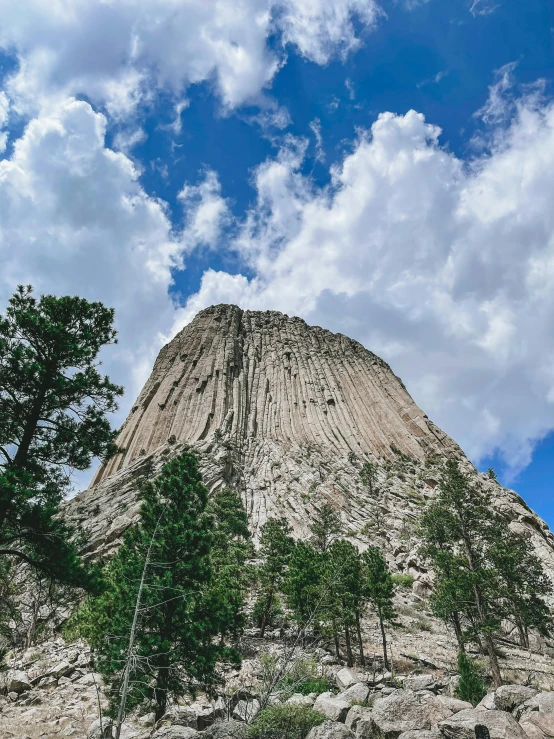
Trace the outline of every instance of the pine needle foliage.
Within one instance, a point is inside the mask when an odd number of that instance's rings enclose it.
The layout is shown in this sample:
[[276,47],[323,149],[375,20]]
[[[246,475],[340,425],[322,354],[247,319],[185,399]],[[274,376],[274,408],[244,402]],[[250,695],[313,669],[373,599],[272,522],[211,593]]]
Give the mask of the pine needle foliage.
[[111,430],[106,414],[114,411],[121,388],[99,373],[97,357],[102,347],[115,343],[117,334],[113,328],[114,312],[99,303],[93,303],[77,297],[33,296],[31,286],[21,286],[10,299],[5,314],[0,317],[0,556],[15,557],[60,582],[93,590],[98,588],[99,582],[94,572],[83,566],[70,539],[76,533],[56,516],[70,481],[70,471],[87,469],[95,456],[106,460],[116,452],[115,431]]
[[470,702],[475,707],[487,693],[487,689],[485,684],[481,678],[475,664],[464,651],[458,652],[457,665],[459,676],[459,682],[455,692],[458,699]]
[[209,691],[219,682],[217,662],[228,659],[238,663],[238,655],[214,637],[224,631],[225,610],[214,606],[214,571],[211,558],[214,540],[214,521],[207,511],[208,493],[201,481],[196,457],[188,452],[165,464],[159,477],[142,486],[141,522],[127,531],[122,545],[105,569],[106,588],[102,596],[89,598],[74,619],[73,632],[85,637],[96,654],[98,670],[104,675],[110,688],[111,714],[115,716],[120,700],[120,686],[126,663],[130,632],[139,585],[149,549],[150,563],[145,576],[135,643],[131,658],[129,692],[127,698],[128,710],[140,704],[152,705],[157,719],[164,715],[169,697],[187,691],[194,692],[199,686]]

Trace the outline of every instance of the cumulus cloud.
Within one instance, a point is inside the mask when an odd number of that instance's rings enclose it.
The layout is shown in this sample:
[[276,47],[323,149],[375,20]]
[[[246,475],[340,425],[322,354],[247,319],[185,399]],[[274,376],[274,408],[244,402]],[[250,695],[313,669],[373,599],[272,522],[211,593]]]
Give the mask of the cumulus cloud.
[[180,317],[179,326],[201,308],[215,302],[234,302],[249,308],[271,308],[304,316],[309,321],[352,335],[389,360],[421,406],[477,460],[499,449],[514,474],[529,462],[534,443],[554,427],[554,346],[551,329],[554,312],[554,214],[549,197],[554,188],[554,106],[531,96],[519,102],[512,121],[496,132],[493,148],[467,164],[440,145],[440,130],[413,110],[402,116],[385,112],[357,142],[351,154],[331,170],[331,183],[319,189],[300,170],[307,143],[290,139],[278,156],[259,165],[255,177],[257,201],[241,224],[233,246],[248,266],[252,279],[211,270],[205,273],[199,292],[190,298]]
[[105,147],[106,119],[85,102],[72,100],[64,103],[56,112],[33,120],[16,143],[12,155],[0,161],[0,300],[3,306],[17,283],[32,284],[38,293],[78,294],[91,300],[100,300],[116,309],[116,323],[121,343],[105,352],[105,366],[115,380],[127,386],[129,404],[142,383],[158,348],[164,342],[163,331],[172,325],[174,307],[168,295],[172,268],[180,265],[181,241],[173,235],[165,204],[146,194],[139,183],[137,170],[128,158]]
[[0,30],[0,47],[17,56],[18,68],[9,80],[7,88],[18,111],[34,115],[45,106],[52,106],[58,98],[82,95],[103,106],[114,117],[128,116],[159,89],[164,88],[178,96],[191,84],[212,80],[224,107],[234,107],[256,97],[271,80],[285,60],[283,52],[269,46],[269,37],[280,39],[283,48],[289,45],[310,60],[325,65],[334,54],[346,55],[361,43],[355,29],[372,26],[380,12],[374,0],[206,0],[202,2],[167,0],[115,0],[109,3],[86,0],[52,3],[45,0],[3,0]]

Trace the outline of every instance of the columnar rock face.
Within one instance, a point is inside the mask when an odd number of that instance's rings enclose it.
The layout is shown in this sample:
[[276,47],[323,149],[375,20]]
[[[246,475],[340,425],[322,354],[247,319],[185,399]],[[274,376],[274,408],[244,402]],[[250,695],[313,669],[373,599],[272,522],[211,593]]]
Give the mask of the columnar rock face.
[[[255,536],[269,516],[286,516],[297,537],[309,536],[311,520],[324,503],[331,503],[341,514],[345,534],[361,548],[375,542],[386,552],[394,570],[411,574],[423,595],[431,579],[417,555],[416,524],[421,506],[434,495],[443,459],[454,456],[483,485],[490,495],[491,507],[503,512],[520,534],[531,538],[548,567],[554,566],[554,539],[546,526],[517,495],[476,472],[456,443],[436,427],[416,404],[387,364],[355,341],[279,313],[244,311],[235,306],[219,305],[204,310],[160,352],[151,375],[121,430],[118,443],[125,450],[98,471],[90,488],[70,502],[65,514],[88,529],[88,552],[103,553],[116,546],[123,530],[138,517],[139,503],[137,498],[138,482],[152,461],[157,470],[163,462],[189,445],[198,453],[204,481],[211,491],[222,485],[232,485],[242,493]],[[376,463],[378,480],[372,491],[362,484],[359,472],[364,460]]]
[[236,306],[220,305],[205,309],[160,352],[152,372],[121,432],[118,442],[126,451],[100,469],[93,481],[93,485],[133,463],[138,457],[155,451],[170,440],[194,443],[222,434],[250,450],[263,442],[325,448],[330,456],[343,456],[351,451],[366,457],[394,459],[393,448],[418,460],[428,456],[461,455],[457,445],[429,421],[385,362],[353,340],[276,312],[243,311]]

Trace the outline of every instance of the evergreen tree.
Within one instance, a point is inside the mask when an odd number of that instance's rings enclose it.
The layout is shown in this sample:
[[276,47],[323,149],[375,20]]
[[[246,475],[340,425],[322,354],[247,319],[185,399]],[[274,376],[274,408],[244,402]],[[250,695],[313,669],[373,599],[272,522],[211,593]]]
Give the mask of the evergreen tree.
[[316,550],[320,552],[325,552],[336,538],[342,532],[342,525],[339,515],[330,503],[325,503],[317,513],[310,528],[312,533],[311,541]]
[[359,616],[363,602],[361,562],[360,555],[356,547],[346,540],[335,540],[325,554],[325,570],[322,582],[324,594],[325,611],[333,632],[337,654],[339,650],[339,636],[340,630],[344,634],[348,667],[352,666],[354,661],[352,647],[352,630],[357,628],[361,658],[363,662],[363,651],[359,626]]
[[375,464],[370,462],[365,462],[362,467],[360,471],[360,477],[363,484],[368,487],[371,495],[372,495],[376,492],[377,474],[377,469]]
[[487,693],[486,687],[479,675],[474,663],[465,652],[460,651],[458,655],[457,664],[459,676],[459,682],[455,692],[457,697],[461,700],[467,701],[476,706]]
[[364,593],[375,609],[379,619],[382,641],[384,663],[387,669],[391,669],[388,654],[385,624],[394,624],[396,616],[393,605],[394,583],[386,561],[379,549],[371,545],[362,555],[363,567],[363,579]]
[[83,567],[70,540],[74,532],[56,516],[69,482],[71,469],[83,470],[89,467],[93,457],[107,458],[115,453],[115,432],[110,429],[106,414],[115,410],[117,397],[123,390],[98,372],[96,359],[101,348],[115,342],[112,309],[75,297],[42,296],[39,300],[34,298],[30,287],[20,287],[10,300],[5,315],[0,317],[0,554],[21,559],[52,578],[68,584],[94,588],[98,579]]
[[[111,687],[111,714],[115,715],[120,704],[122,685],[129,684],[126,702],[129,709],[147,700],[154,704],[156,720],[165,714],[168,696],[182,693],[185,688],[193,692],[199,683],[208,689],[217,682],[217,660],[235,656],[213,638],[221,632],[220,609],[214,607],[211,555],[213,543],[213,520],[207,512],[208,493],[201,481],[196,458],[192,454],[186,453],[165,464],[158,478],[144,485],[142,492],[141,522],[127,531],[122,545],[106,568],[106,589],[99,597],[90,597],[75,618],[74,631],[85,637],[97,656],[97,666]],[[137,599],[141,582],[142,590]]]
[[248,527],[247,515],[240,496],[235,490],[225,488],[215,492],[208,505],[208,510],[214,521],[214,537],[212,551],[212,561],[215,576],[211,584],[209,596],[212,603],[211,610],[216,611],[220,627],[220,638],[222,645],[227,634],[232,634],[235,639],[244,625],[245,618],[244,609],[246,591],[251,579],[251,568],[247,566],[247,559],[253,556],[253,548]]
[[311,544],[299,541],[293,546],[288,565],[288,569],[284,579],[283,590],[286,596],[287,605],[293,613],[293,617],[302,631],[311,622],[315,627],[321,618],[322,600],[324,596],[322,590],[324,570],[324,558],[321,552],[317,551]]
[[261,637],[263,638],[270,616],[274,599],[277,595],[281,586],[294,544],[293,540],[290,535],[291,529],[284,518],[278,519],[268,519],[262,528],[260,540],[260,556],[262,563],[258,571],[258,576],[260,584],[260,594],[263,604],[260,632]]
[[481,645],[489,659],[494,686],[499,686],[502,681],[494,641],[494,637],[503,619],[511,620],[523,630],[536,627],[544,631],[548,628],[549,615],[547,606],[540,596],[551,592],[551,586],[530,543],[512,532],[506,520],[492,511],[485,493],[478,485],[471,485],[454,460],[448,460],[437,498],[428,507],[422,516],[421,531],[424,541],[422,552],[433,566],[436,580],[436,592],[432,600],[432,608],[438,616],[452,622],[454,616],[464,621],[463,641],[471,640]]

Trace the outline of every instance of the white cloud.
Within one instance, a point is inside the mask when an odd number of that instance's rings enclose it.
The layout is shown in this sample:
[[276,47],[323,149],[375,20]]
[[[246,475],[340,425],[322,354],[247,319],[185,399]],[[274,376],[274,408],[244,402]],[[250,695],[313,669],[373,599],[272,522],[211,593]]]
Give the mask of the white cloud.
[[135,166],[125,155],[106,148],[104,140],[106,121],[103,115],[94,112],[87,102],[67,101],[54,113],[33,120],[16,143],[12,155],[0,161],[0,301],[3,306],[18,283],[33,284],[37,293],[78,294],[91,300],[99,300],[115,308],[120,344],[105,351],[104,363],[113,380],[127,386],[126,406],[115,420],[120,423],[150,369],[157,350],[164,341],[162,333],[170,327],[174,317],[174,307],[168,295],[172,267],[179,265],[182,242],[171,234],[171,225],[163,203],[145,193],[138,181]]
[[183,205],[185,212],[185,219],[184,240],[191,250],[200,246],[215,247],[218,243],[223,229],[228,223],[230,218],[227,201],[221,197],[221,187],[215,172],[207,170],[203,181],[195,186],[185,185],[177,197]]
[[554,211],[550,205],[554,184],[554,104],[539,104],[534,95],[518,101],[514,120],[496,130],[493,148],[467,164],[439,145],[440,130],[412,110],[404,116],[383,113],[339,166],[331,169],[331,184],[321,190],[299,171],[307,143],[290,139],[277,158],[265,161],[256,171],[257,202],[241,225],[234,246],[255,276],[252,280],[211,270],[204,274],[200,291],[189,300],[178,321],[179,326],[201,308],[216,302],[236,302],[244,307],[278,309],[357,337],[368,347],[387,358],[423,408],[476,459],[499,449],[514,472],[529,462],[534,442],[554,427],[554,340],[551,332],[554,315]]
[[10,78],[7,89],[18,111],[32,115],[66,97],[84,94],[96,104],[101,104],[114,117],[128,117],[140,103],[151,98],[155,90],[166,88],[181,100],[183,89],[192,84],[212,79],[223,106],[234,107],[253,99],[266,87],[285,60],[283,52],[269,48],[268,37],[275,35],[310,60],[325,65],[333,55],[344,55],[357,48],[360,42],[355,26],[372,27],[379,12],[374,0],[202,0],[115,0],[108,2],[93,0],[54,0],[3,0],[0,30],[0,47],[17,55],[19,70]]

